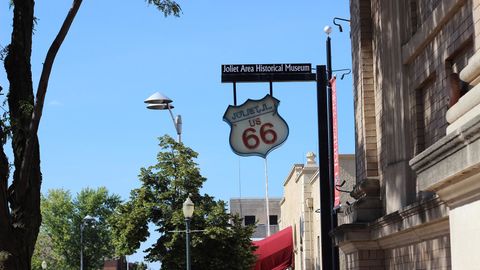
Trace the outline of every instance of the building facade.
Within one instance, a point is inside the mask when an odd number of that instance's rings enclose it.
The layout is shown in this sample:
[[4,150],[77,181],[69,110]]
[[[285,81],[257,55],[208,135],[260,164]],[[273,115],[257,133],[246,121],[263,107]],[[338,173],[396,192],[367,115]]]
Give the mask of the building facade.
[[479,269],[480,258],[477,254],[480,241],[480,131],[480,42],[480,0],[351,0],[351,31],[354,92],[356,143],[356,184],[352,195],[355,200],[346,211],[347,224],[340,225],[334,232],[334,240],[343,253],[346,269]]
[[[121,258],[111,259],[105,259],[104,263],[103,270],[122,270],[137,269],[138,266],[137,263],[133,263],[127,262],[126,257],[124,256],[119,257]],[[128,267],[127,265],[128,263]]]
[[[243,218],[244,225],[256,225],[256,228],[252,238],[256,239],[265,238],[267,235],[267,225],[266,202],[265,198],[232,198],[230,201],[230,212],[233,214],[237,214]],[[273,234],[279,230],[278,222],[281,218],[280,205],[280,198],[274,197],[269,199],[269,209],[270,229],[270,233]]]
[[[320,202],[319,168],[315,160],[315,155],[311,152],[307,154],[307,160],[306,164],[295,164],[286,178],[284,182],[284,196],[280,203],[281,216],[280,223],[280,230],[285,228],[291,226],[293,231],[294,252],[295,260],[295,269],[302,270],[309,270],[320,269],[321,263],[320,213]],[[348,191],[352,189],[355,182],[355,155],[339,155],[340,169],[340,180],[345,181],[341,188],[343,190]],[[343,205],[347,205],[351,198],[348,192],[342,192],[340,201]],[[338,221],[340,225],[344,222],[344,216],[341,210],[338,214]]]

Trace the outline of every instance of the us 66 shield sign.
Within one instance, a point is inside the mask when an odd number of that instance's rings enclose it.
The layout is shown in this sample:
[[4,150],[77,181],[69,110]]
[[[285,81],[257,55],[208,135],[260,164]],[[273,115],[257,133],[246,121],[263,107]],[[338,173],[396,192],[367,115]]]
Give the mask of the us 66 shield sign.
[[237,154],[243,156],[248,156],[253,155],[260,156],[265,158],[268,153],[283,143],[287,139],[289,131],[288,126],[284,119],[279,115],[277,109],[280,101],[270,95],[266,95],[263,99],[257,100],[248,99],[246,102],[239,106],[229,106],[224,114],[223,119],[231,126],[231,130],[229,140],[232,150]]

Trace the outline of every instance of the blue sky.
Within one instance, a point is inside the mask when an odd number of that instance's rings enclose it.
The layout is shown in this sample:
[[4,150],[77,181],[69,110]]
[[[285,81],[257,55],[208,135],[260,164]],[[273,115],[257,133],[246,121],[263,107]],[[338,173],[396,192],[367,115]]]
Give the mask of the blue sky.
[[[154,164],[158,150],[157,137],[167,134],[175,137],[175,130],[168,112],[147,110],[143,100],[158,90],[173,99],[174,113],[183,115],[183,142],[199,153],[198,163],[202,173],[208,179],[202,191],[222,200],[240,196],[239,185],[241,181],[243,197],[261,197],[265,194],[264,161],[258,157],[239,157],[231,151],[228,141],[230,126],[221,120],[224,112],[233,101],[232,84],[221,84],[221,64],[252,63],[300,63],[325,64],[325,35],[322,29],[336,17],[349,18],[348,0],[294,1],[274,0],[252,1],[180,1],[183,11],[181,18],[165,17],[152,6],[141,0],[121,1],[104,0],[84,2],[58,55],[52,72],[39,134],[40,138],[44,192],[52,188],[65,188],[75,193],[86,187],[106,186],[110,191],[127,199],[131,189],[140,186],[137,177],[140,168]],[[269,196],[282,197],[282,184],[294,163],[304,163],[307,151],[318,152],[315,83],[274,83],[274,96],[280,100],[279,112],[290,127],[289,139],[283,145],[268,155]],[[36,86],[46,52],[71,4],[69,1],[37,1],[36,6],[37,25],[34,39],[33,58],[33,73]],[[354,132],[352,78],[348,76],[337,83],[338,92],[339,140],[340,153],[354,153]],[[344,32],[340,33],[335,26],[332,35],[333,69],[351,68],[349,26],[344,24]],[[251,83],[237,85],[238,103],[264,97],[268,92],[268,83]],[[0,46],[8,45],[10,35],[11,15],[7,1],[3,1],[0,11]],[[7,90],[8,84],[4,72],[0,72],[0,84]]]

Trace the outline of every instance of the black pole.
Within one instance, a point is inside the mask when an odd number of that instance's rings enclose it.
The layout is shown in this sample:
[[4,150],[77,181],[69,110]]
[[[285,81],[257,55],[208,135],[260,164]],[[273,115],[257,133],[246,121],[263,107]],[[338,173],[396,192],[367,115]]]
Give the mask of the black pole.
[[[334,171],[334,159],[333,155],[334,151],[333,138],[333,127],[332,98],[332,94],[330,81],[332,77],[332,68],[331,45],[331,40],[330,36],[327,36],[326,44],[327,68],[327,97],[328,102],[327,106],[328,110],[328,165],[329,166],[328,173],[330,208],[330,215],[329,219],[330,223],[330,231],[337,227],[337,215],[335,211],[333,211],[334,205],[334,192],[335,188]],[[334,246],[330,235],[329,240],[331,244],[332,267],[328,269],[339,270],[339,257],[338,248]]]
[[236,82],[233,82],[233,94],[234,102],[234,106],[237,106],[237,97],[236,86]]
[[191,266],[190,251],[190,218],[186,218],[185,220],[186,224],[186,270],[191,270]]
[[82,223],[80,225],[80,270],[83,270],[83,233],[84,225],[82,220]]
[[316,65],[317,77],[317,108],[319,153],[319,177],[320,195],[321,239],[322,269],[328,270],[333,269],[334,265],[333,243],[329,234],[332,229],[331,217],[333,208],[331,203],[333,194],[330,192],[332,189],[332,183],[329,179],[329,173],[330,169],[329,162],[329,114],[327,88],[327,73],[326,66],[322,65]]
[[330,36],[327,36],[326,44],[327,60],[327,81],[329,82],[332,77],[332,71],[331,54],[331,40]]

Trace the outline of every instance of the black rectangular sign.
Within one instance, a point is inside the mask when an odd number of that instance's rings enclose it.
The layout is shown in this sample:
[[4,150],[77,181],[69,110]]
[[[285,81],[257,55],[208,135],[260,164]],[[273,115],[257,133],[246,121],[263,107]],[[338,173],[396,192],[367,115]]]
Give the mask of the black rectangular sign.
[[232,64],[222,65],[222,82],[247,82],[292,81],[311,81],[315,80],[315,75],[312,71],[311,64],[307,63],[293,64]]

